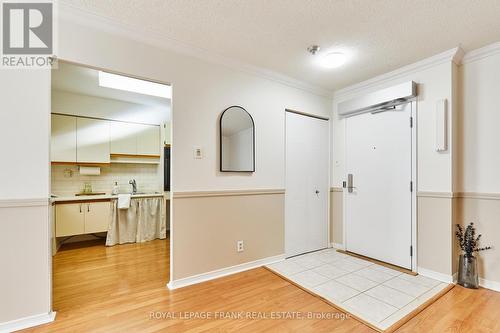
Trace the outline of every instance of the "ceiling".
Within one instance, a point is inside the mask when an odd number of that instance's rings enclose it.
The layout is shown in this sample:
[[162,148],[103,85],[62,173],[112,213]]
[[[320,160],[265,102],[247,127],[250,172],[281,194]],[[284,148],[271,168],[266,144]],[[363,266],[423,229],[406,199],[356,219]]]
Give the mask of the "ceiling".
[[[500,40],[500,1],[496,0],[323,0],[109,0],[64,0],[64,3],[130,26],[155,32],[171,40],[179,41],[211,53],[225,56],[241,62],[272,70],[299,80],[330,90],[336,90],[461,45],[465,52]],[[322,55],[311,56],[305,49],[312,44],[319,44],[324,51],[343,51],[351,58],[345,65],[339,68],[327,70],[320,68],[315,61]]]
[[120,90],[99,86],[99,71],[94,69],[59,61],[56,68],[52,72],[52,89],[57,90],[84,95],[104,98],[132,103],[152,107],[163,107],[170,104],[170,99],[141,94],[128,91]]

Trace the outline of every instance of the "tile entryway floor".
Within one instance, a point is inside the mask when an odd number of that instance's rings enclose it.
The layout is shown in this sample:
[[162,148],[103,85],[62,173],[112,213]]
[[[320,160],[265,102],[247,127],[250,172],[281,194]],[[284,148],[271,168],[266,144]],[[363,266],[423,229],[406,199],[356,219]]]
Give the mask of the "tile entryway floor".
[[338,252],[334,249],[327,249],[295,257],[268,266],[266,267],[359,318],[382,330],[388,328],[448,287],[448,284],[419,275],[414,276],[361,259]]

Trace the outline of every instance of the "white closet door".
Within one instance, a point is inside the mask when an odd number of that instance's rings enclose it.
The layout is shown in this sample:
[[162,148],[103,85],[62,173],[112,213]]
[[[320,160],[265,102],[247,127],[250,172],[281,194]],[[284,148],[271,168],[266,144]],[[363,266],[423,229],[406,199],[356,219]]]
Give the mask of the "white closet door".
[[385,112],[373,114],[369,113],[351,117],[346,119],[346,181],[351,173],[353,188],[351,192],[345,189],[345,245],[347,250],[359,254],[376,259],[402,267],[411,269],[410,247],[412,243],[411,231],[412,223],[412,193],[410,189],[410,183],[412,179],[412,131],[410,126],[411,104],[407,104],[402,110]]
[[285,206],[285,249],[287,257],[328,247],[328,214],[329,176],[329,125],[328,121],[289,112],[286,112],[286,183]]

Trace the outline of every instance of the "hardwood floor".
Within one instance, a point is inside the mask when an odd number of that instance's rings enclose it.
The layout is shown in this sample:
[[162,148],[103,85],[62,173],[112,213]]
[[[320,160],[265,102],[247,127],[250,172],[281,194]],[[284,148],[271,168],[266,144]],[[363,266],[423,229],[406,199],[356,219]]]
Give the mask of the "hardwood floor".
[[[54,308],[57,312],[56,322],[27,330],[26,332],[195,332],[207,331],[226,332],[232,331],[245,332],[287,332],[291,331],[310,332],[375,332],[353,318],[341,318],[344,314],[326,303],[289,283],[263,268],[256,269],[201,284],[172,291],[165,288],[168,280],[169,260],[168,240],[157,240],[149,243],[121,245],[109,248],[105,247],[102,241],[86,243],[85,248],[78,245],[66,245],[54,258]],[[475,291],[457,287],[451,291],[400,328],[397,332],[500,332],[500,325],[496,319],[500,316],[500,293],[482,289]],[[284,311],[296,317],[298,312],[305,317],[309,312],[317,315],[328,314],[332,318],[280,319],[269,319],[271,315],[284,317]],[[212,319],[196,318],[194,313],[210,315]],[[222,315],[243,315],[243,318],[221,318]],[[256,316],[261,318],[249,319],[244,316]]]

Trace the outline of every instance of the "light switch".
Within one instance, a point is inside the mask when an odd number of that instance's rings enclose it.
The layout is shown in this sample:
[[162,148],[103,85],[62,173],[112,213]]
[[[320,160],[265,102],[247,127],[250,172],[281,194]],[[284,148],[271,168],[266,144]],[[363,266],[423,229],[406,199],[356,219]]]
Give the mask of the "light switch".
[[203,157],[203,152],[201,147],[194,147],[193,152],[195,160],[196,159],[202,159]]

